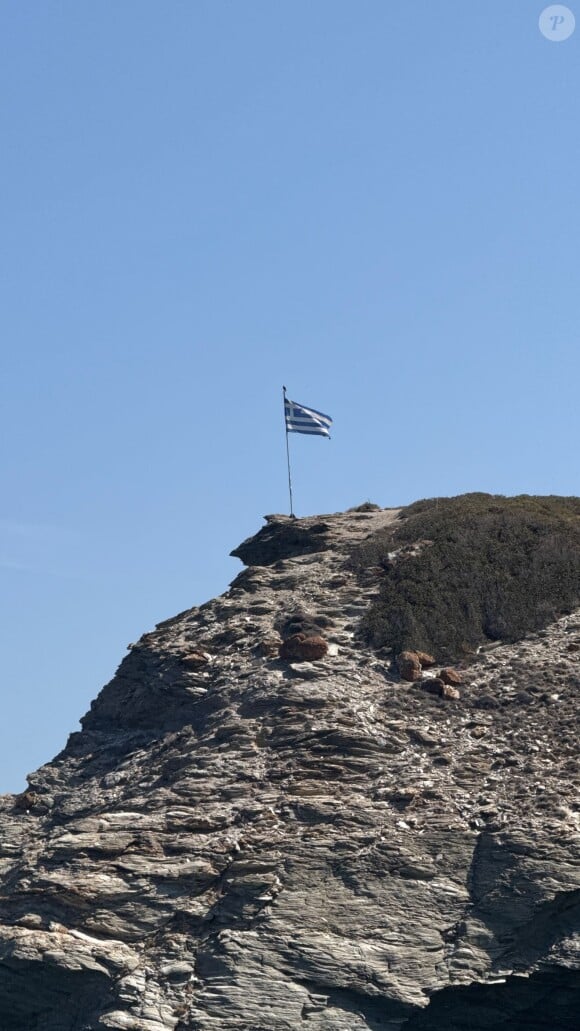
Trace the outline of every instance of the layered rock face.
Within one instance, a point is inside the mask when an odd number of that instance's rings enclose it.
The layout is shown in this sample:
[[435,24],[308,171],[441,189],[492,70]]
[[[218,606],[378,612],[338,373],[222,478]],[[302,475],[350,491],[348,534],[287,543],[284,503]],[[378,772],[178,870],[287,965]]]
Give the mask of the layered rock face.
[[359,635],[360,620],[379,591],[381,569],[353,570],[349,554],[370,534],[395,524],[398,511],[373,509],[302,520],[275,517],[236,553],[248,565],[225,595],[162,624],[135,644],[57,759],[32,775],[27,793],[0,803],[0,1028],[4,1031],[94,1031],[111,1028],[141,1031],[431,1031],[481,1029],[572,1031],[580,1025],[580,879],[577,717],[580,652],[580,613],[573,613],[515,644],[484,648],[460,669],[462,684],[448,696],[429,691],[429,676],[442,682],[437,665],[416,682],[402,680],[393,656],[372,652]]

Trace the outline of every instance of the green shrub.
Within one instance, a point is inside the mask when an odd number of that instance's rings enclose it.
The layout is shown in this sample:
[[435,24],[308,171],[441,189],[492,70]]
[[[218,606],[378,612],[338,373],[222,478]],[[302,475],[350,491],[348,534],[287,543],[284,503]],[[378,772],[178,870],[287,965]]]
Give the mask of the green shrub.
[[384,572],[379,596],[363,620],[363,632],[371,645],[399,650],[413,648],[435,653],[441,659],[457,658],[489,639],[515,641],[580,605],[580,498],[518,496],[511,498],[482,494],[419,501],[402,511],[397,529],[373,535],[352,555],[352,566],[362,574],[369,566],[381,566]]

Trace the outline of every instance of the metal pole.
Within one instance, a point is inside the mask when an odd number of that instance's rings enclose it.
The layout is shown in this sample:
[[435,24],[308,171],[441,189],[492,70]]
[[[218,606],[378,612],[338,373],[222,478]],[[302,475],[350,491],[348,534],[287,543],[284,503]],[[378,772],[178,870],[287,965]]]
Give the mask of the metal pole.
[[290,517],[294,518],[293,507],[292,484],[291,479],[290,456],[289,450],[288,429],[286,421],[286,386],[283,387],[284,411],[286,439],[287,462],[288,472],[289,495],[290,499]]

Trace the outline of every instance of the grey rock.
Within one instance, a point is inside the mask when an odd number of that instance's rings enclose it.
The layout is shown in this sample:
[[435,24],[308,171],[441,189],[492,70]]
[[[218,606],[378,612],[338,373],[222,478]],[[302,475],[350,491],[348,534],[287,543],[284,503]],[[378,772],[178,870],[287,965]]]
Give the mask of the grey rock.
[[[286,1031],[308,1024],[312,1031],[465,1031],[472,1028],[525,1031],[573,1031],[580,1011],[580,887],[577,722],[578,658],[569,647],[578,612],[513,645],[484,649],[473,659],[460,700],[453,704],[400,681],[357,637],[357,621],[380,586],[354,574],[348,560],[352,546],[396,520],[397,510],[368,510],[300,520],[276,516],[236,553],[252,564],[224,596],[165,621],[135,644],[58,757],[31,776],[28,798],[0,797],[0,1028],[4,1031],[97,1031],[106,1027],[142,1031]],[[281,663],[271,649],[259,647],[297,617],[341,644],[318,663]],[[188,668],[184,656],[208,655],[200,670]]]

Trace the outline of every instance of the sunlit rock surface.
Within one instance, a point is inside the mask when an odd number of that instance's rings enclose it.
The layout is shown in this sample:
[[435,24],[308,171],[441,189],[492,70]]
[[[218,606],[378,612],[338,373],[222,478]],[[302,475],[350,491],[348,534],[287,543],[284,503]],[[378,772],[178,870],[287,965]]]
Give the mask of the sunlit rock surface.
[[[569,614],[516,644],[485,647],[463,667],[459,697],[440,697],[401,679],[393,657],[370,650],[359,634],[360,620],[380,588],[381,568],[354,572],[349,557],[355,544],[397,520],[398,510],[363,510],[296,521],[275,516],[235,553],[249,564],[225,595],[162,624],[135,644],[57,759],[31,776],[28,792],[0,800],[0,1028],[4,1031],[96,1031],[107,1027],[143,1031],[284,1031],[305,1026],[313,1031],[500,1031],[577,1031],[580,1008],[580,839],[578,813],[578,690],[580,682],[580,612]],[[279,642],[296,632],[325,638],[329,650],[318,662],[280,659]]]

